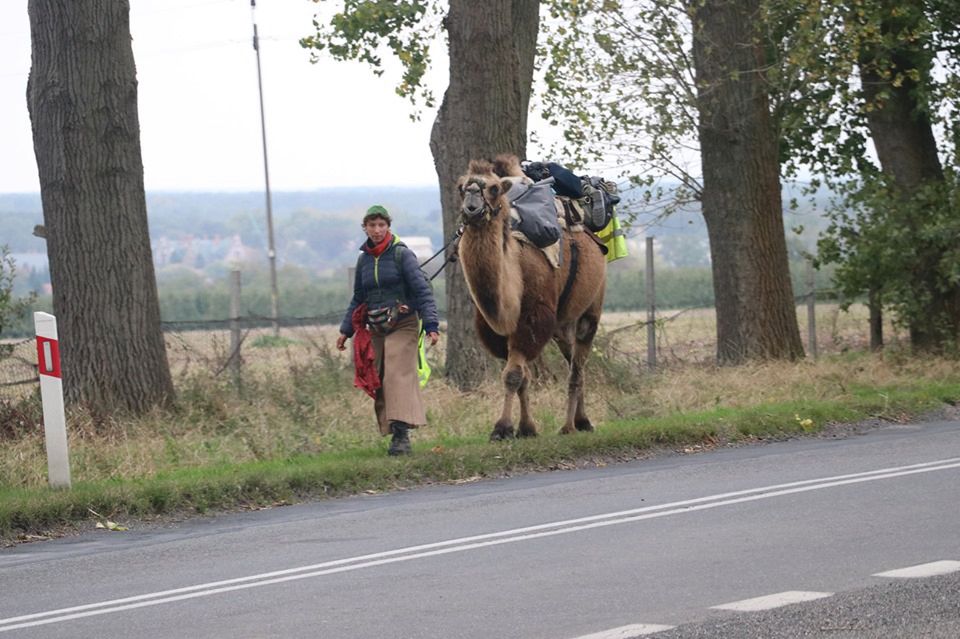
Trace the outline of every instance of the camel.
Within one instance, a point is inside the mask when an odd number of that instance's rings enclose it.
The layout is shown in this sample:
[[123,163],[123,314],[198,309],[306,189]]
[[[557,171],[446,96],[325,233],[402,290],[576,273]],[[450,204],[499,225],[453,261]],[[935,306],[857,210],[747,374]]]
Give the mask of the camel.
[[516,435],[523,437],[537,436],[538,429],[529,411],[530,363],[536,359],[552,337],[569,365],[566,419],[560,432],[564,434],[595,429],[585,413],[582,371],[598,327],[605,292],[606,258],[598,242],[585,231],[564,229],[561,237],[562,261],[560,268],[555,268],[540,249],[515,237],[510,228],[510,204],[505,195],[515,180],[526,180],[516,155],[500,155],[493,161],[471,160],[467,173],[458,180],[463,228],[458,257],[476,309],[475,324],[481,342],[495,356],[506,361],[501,376],[505,392],[502,411],[490,436],[491,441],[513,438],[515,434],[512,415],[514,395],[519,398],[520,418]]

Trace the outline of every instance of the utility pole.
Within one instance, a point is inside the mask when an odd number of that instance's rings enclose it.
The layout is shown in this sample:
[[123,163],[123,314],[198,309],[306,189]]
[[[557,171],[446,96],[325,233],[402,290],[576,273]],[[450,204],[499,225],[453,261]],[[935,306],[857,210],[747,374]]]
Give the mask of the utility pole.
[[251,0],[251,12],[253,24],[253,47],[256,53],[257,70],[261,123],[266,200],[266,209],[268,232],[268,255],[270,267],[271,291],[271,313],[273,333],[275,337],[279,336],[279,301],[276,266],[276,257],[272,213],[272,203],[269,176],[263,95],[258,33],[255,15],[256,0]]

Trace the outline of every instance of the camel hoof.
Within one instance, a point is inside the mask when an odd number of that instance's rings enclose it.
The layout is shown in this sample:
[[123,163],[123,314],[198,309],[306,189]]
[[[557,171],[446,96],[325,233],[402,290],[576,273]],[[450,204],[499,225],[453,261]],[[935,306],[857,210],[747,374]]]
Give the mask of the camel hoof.
[[575,428],[571,426],[565,426],[560,429],[559,434],[563,435],[567,435],[572,434],[576,432]]
[[596,430],[588,418],[584,418],[575,421],[575,426],[577,431],[584,432],[593,432]]
[[494,429],[490,436],[490,441],[499,441],[516,438],[513,425],[508,422],[496,422]]
[[538,436],[538,431],[536,426],[532,424],[520,424],[519,429],[518,436],[522,438],[530,438]]

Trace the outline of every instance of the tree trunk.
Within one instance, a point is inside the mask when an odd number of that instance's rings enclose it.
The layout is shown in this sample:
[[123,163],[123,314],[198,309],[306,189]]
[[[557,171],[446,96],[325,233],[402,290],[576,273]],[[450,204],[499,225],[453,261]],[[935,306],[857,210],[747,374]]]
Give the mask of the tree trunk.
[[137,86],[129,25],[129,3],[123,0],[28,0],[32,47],[32,65],[27,92],[40,183],[53,295],[53,308],[58,320],[65,399],[71,403],[81,403],[104,413],[116,409],[140,412],[173,399],[173,388],[161,329],[158,300],[147,221],[137,106]]
[[803,354],[789,269],[783,223],[777,140],[769,109],[767,85],[763,76],[764,60],[760,28],[759,0],[704,0],[693,3],[693,52],[697,78],[699,125],[703,178],[702,208],[710,241],[717,321],[717,359],[722,364],[735,364],[753,358],[801,358]]
[[[867,111],[867,123],[883,172],[891,178],[906,203],[927,184],[944,182],[945,178],[926,104],[921,101],[921,84],[930,85],[930,52],[923,46],[912,42],[895,48],[891,51],[868,49],[861,55],[860,74],[865,102],[875,107]],[[924,308],[910,317],[909,324],[912,345],[920,350],[935,351],[947,343],[960,340],[960,287],[954,284],[943,290],[938,273],[944,256],[938,243],[927,238],[922,231],[924,212],[915,206],[903,206],[901,223],[909,230],[915,244],[908,248],[916,258],[910,270],[915,281],[915,290],[926,292]],[[903,17],[888,17],[881,21],[881,32],[894,35],[902,29],[911,30],[916,28],[914,12],[895,12],[900,3],[888,2],[883,15]],[[906,73],[896,85],[893,80],[897,73],[911,71],[919,72],[919,83]]]
[[[521,159],[525,158],[527,121],[539,24],[539,3],[531,0],[495,0],[479,3],[468,0],[451,0],[445,24],[449,40],[450,80],[432,130],[430,145],[439,179],[443,217],[444,236],[450,239],[459,227],[459,198],[455,181],[466,171],[469,159],[495,156],[499,153],[514,153]],[[458,263],[454,262],[446,268],[448,333],[446,370],[448,377],[461,389],[473,388],[482,380],[492,361],[478,341],[473,324],[474,306]]]

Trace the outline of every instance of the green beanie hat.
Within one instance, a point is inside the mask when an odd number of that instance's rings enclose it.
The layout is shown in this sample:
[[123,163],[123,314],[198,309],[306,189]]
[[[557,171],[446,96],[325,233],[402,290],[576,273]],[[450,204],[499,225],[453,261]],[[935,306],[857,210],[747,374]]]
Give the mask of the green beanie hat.
[[392,221],[391,218],[386,208],[378,204],[370,206],[367,210],[363,220],[364,225],[370,220],[378,217],[384,219],[389,225]]

